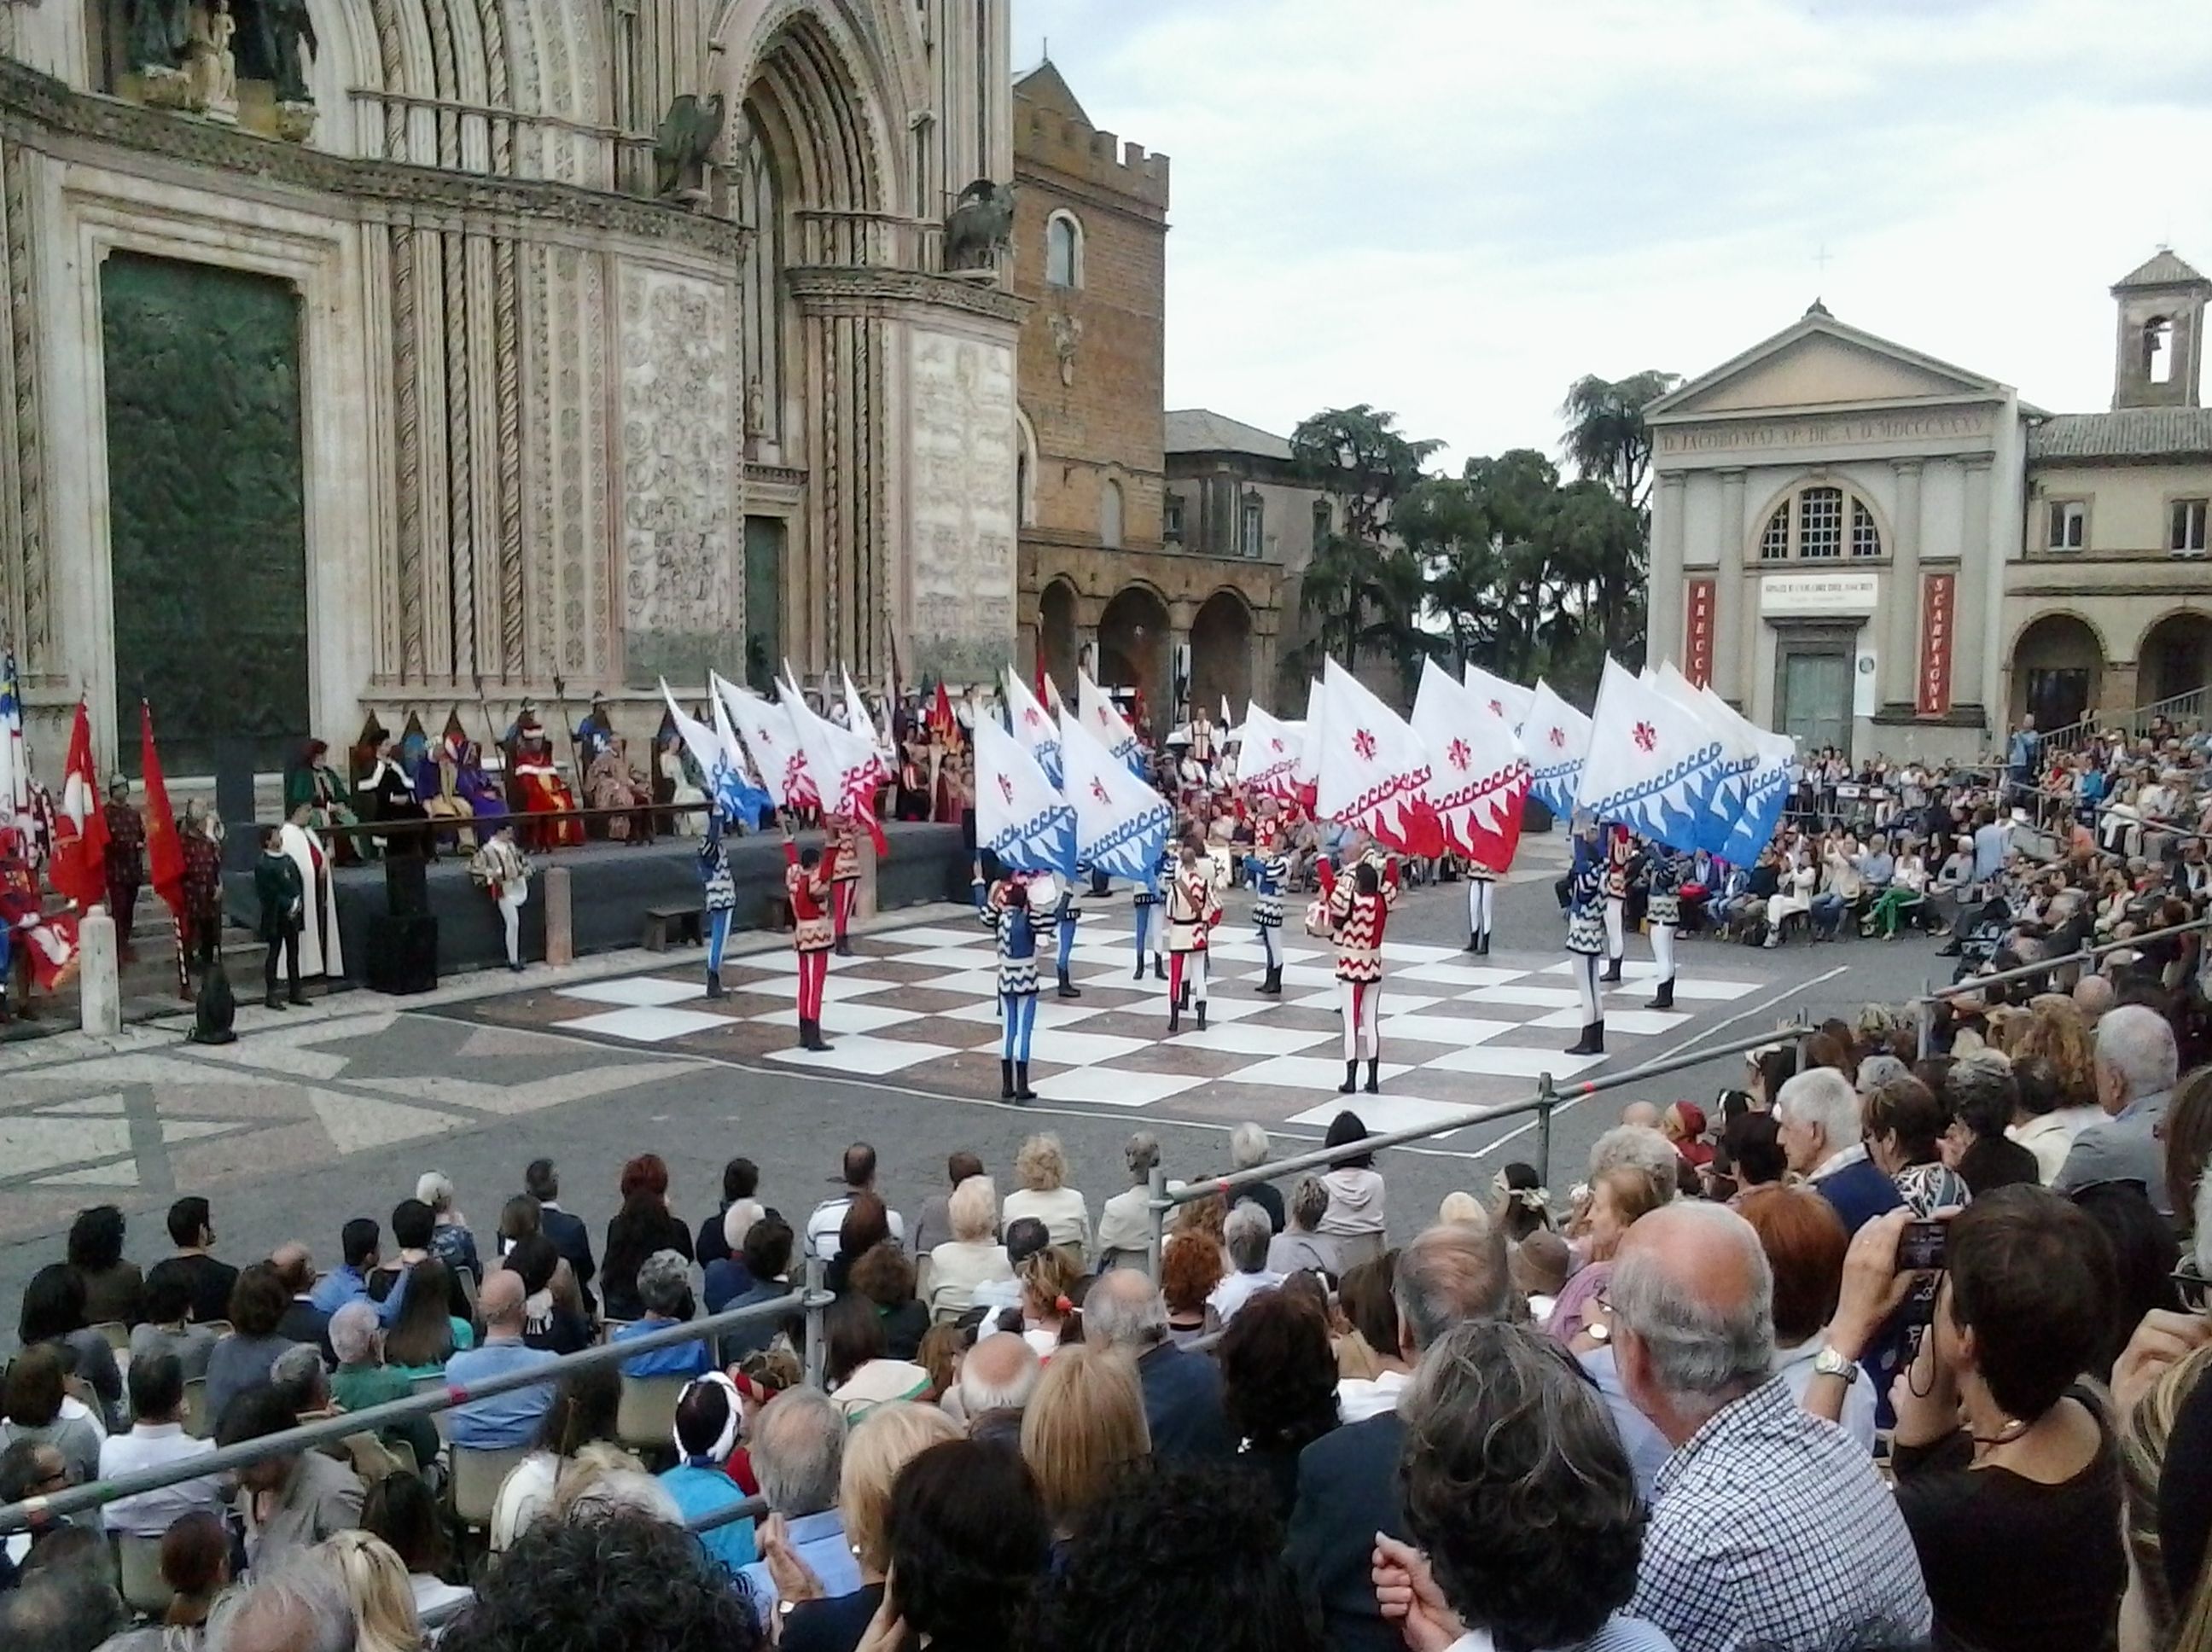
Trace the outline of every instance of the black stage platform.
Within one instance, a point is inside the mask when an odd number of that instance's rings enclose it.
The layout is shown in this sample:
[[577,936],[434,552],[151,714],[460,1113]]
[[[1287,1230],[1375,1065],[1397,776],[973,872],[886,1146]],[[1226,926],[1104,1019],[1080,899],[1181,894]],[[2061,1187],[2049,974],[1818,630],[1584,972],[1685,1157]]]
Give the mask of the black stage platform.
[[[578,956],[640,944],[650,907],[698,904],[697,838],[663,837],[647,845],[603,841],[533,855],[530,898],[522,913],[522,948],[527,961],[544,957],[544,873],[557,866],[569,871],[574,948]],[[878,858],[876,884],[878,911],[969,896],[971,861],[957,825],[896,823],[884,825],[890,852]],[[504,963],[503,933],[497,908],[468,877],[466,852],[450,852],[426,867],[428,909],[438,923],[436,963],[441,974]],[[730,840],[727,847],[738,896],[733,927],[739,931],[765,928],[784,890],[785,860],[781,836],[772,834]],[[337,870],[336,891],[345,975],[358,982],[368,978],[372,922],[387,909],[385,866],[381,861]],[[249,871],[225,873],[226,912],[234,923],[258,927],[258,909]]]

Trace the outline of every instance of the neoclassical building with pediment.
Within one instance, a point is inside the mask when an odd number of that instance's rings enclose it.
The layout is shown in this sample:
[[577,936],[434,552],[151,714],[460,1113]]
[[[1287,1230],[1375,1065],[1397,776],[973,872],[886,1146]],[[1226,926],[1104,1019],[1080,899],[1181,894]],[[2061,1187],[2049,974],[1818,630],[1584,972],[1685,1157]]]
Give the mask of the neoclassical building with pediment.
[[1794,325],[1676,390],[1649,409],[1655,479],[1649,597],[1651,657],[1669,658],[1761,724],[1858,756],[1977,758],[2027,712],[2045,729],[2174,696],[2201,696],[2212,674],[2212,571],[2204,561],[2206,498],[2212,497],[2212,412],[2200,405],[2201,325],[2212,284],[2164,250],[2112,288],[2118,314],[2112,409],[2054,416],[2022,402],[2012,386],[1850,326],[1817,303]]
[[105,755],[135,768],[135,702],[147,696],[187,774],[223,735],[248,737],[266,767],[303,733],[345,740],[366,714],[459,703],[496,728],[524,697],[609,695],[634,738],[658,723],[656,678],[698,686],[708,665],[762,682],[775,665],[981,679],[1012,657],[1018,626],[1016,346],[1023,315],[1002,240],[952,241],[945,221],[970,184],[1013,175],[1006,0],[0,0],[0,231],[9,324],[0,331],[0,635],[20,655],[41,764],[54,767],[68,708],[88,697]]

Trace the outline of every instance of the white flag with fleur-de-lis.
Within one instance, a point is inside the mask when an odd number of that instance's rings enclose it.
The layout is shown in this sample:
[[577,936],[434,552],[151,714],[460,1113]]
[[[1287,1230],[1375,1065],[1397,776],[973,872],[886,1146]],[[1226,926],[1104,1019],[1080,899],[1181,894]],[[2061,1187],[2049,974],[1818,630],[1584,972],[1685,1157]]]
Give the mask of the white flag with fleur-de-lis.
[[1301,726],[1287,723],[1273,716],[1254,702],[1249,702],[1247,717],[1241,727],[1236,771],[1237,782],[1252,794],[1273,796],[1286,801],[1297,799],[1300,791],[1297,771],[1304,744]]
[[1518,732],[1527,720],[1535,697],[1533,690],[1492,674],[1470,662],[1464,667],[1464,686],[1494,715],[1504,720],[1510,728]]
[[1530,792],[1556,816],[1569,819],[1573,813],[1583,763],[1589,745],[1591,720],[1560,697],[1540,677],[1532,690],[1529,708],[1521,725],[1519,736],[1531,767]]
[[1523,806],[1529,786],[1529,768],[1515,732],[1475,693],[1431,659],[1425,662],[1411,725],[1428,751],[1431,772],[1427,792],[1449,845],[1490,871],[1501,873],[1510,869],[1519,839]]
[[1062,762],[1060,727],[1010,665],[1005,673],[1009,720],[1015,738],[1038,763],[1047,777],[1055,787],[1062,785]]
[[1080,724],[1133,773],[1142,775],[1144,757],[1133,729],[1113,703],[1087,674],[1078,668],[1078,714]]
[[1623,824],[1638,835],[1687,853],[1700,847],[1700,814],[1723,759],[1724,744],[1701,713],[1668,697],[1656,684],[1641,681],[1608,658],[1592,717],[1589,750],[1583,767],[1575,803],[1600,822]]
[[1152,786],[1130,773],[1073,714],[1064,710],[1060,726],[1060,751],[1064,772],[1063,793],[1074,812],[1078,859],[1105,875],[1152,888],[1174,819],[1171,806]]

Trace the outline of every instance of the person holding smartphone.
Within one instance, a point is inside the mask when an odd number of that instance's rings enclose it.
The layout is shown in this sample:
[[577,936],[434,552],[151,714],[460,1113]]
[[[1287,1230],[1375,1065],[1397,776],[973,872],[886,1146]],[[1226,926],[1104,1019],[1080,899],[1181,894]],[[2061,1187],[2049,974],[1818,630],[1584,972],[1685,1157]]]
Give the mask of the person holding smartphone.
[[2118,1285],[2110,1245],[2095,1223],[2066,1200],[2037,1186],[1998,1187],[1965,1210],[1923,1220],[1905,1208],[1874,1218],[1856,1234],[1846,1258],[1840,1303],[1802,1401],[1812,1413],[1835,1421],[1851,1383],[1866,1379],[1857,1360],[1919,1282],[1936,1278],[1932,1321],[1891,1392],[1897,1418],[1893,1453],[1898,1500],[1918,1552],[1941,1643],[2018,1652],[2057,1652],[2109,1643],[2127,1572],[2118,1527],[2121,1491],[2114,1426],[2091,1389],[2078,1381],[2106,1347]]

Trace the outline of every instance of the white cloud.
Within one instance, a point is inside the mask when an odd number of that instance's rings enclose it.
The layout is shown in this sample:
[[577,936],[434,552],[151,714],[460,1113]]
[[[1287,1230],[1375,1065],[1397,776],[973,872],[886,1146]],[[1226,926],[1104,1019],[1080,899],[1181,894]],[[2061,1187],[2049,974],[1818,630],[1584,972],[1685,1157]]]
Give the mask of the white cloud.
[[1168,295],[1168,404],[1208,406],[1282,431],[1323,404],[1370,400],[1463,454],[1557,442],[1556,404],[1575,376],[1662,367],[1693,375],[1790,323],[1817,294],[1843,319],[2019,386],[2027,399],[2060,410],[2105,406],[2112,381],[2109,284],[2164,243],[2212,270],[2212,39],[2202,0],[1014,0],[1015,59],[1035,61],[1042,41],[1097,123],[1173,158]]

